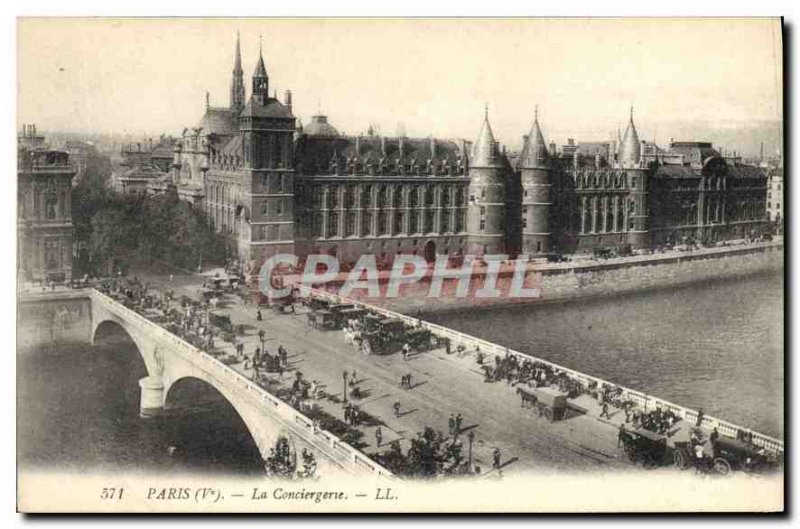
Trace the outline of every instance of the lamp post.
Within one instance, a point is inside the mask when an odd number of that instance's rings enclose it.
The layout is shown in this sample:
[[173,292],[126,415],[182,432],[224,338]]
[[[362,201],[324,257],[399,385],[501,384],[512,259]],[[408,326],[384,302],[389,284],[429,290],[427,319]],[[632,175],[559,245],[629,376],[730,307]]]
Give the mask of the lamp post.
[[344,370],[342,374],[343,378],[343,403],[347,403],[348,399],[347,398],[347,384],[348,374],[347,370]]
[[471,473],[473,468],[472,464],[473,444],[475,435],[474,430],[470,430],[468,437],[469,444],[468,447],[468,468]]

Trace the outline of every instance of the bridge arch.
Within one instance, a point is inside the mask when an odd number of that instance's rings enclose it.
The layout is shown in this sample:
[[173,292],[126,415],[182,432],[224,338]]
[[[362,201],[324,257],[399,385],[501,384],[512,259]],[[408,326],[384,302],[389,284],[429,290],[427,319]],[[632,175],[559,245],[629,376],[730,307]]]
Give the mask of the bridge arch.
[[176,390],[182,383],[192,379],[200,381],[210,386],[227,401],[244,424],[260,453],[262,460],[266,460],[270,455],[270,449],[274,448],[279,437],[283,436],[292,439],[291,435],[277,422],[266,415],[248,399],[241,395],[228,384],[189,364],[183,362],[175,365],[168,365],[164,373],[164,402],[167,407],[175,397]]
[[136,348],[144,363],[147,370],[148,375],[153,375],[156,371],[152,354],[148,354],[148,349],[146,345],[140,337],[138,333],[134,332],[122,321],[116,318],[110,317],[97,322],[92,321],[91,339],[91,343],[94,347],[97,343],[99,335],[102,335],[101,329],[105,330],[114,327],[119,329],[135,344]]

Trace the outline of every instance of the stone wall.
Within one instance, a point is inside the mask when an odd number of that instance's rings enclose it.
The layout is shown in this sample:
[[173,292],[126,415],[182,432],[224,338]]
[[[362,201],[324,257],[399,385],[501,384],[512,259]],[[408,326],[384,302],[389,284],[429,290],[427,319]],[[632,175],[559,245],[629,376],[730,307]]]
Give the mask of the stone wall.
[[54,341],[88,343],[91,339],[91,305],[87,291],[60,290],[37,293],[21,294],[18,299],[17,314],[17,351],[23,351],[28,348],[48,344]]
[[670,288],[694,283],[733,279],[750,275],[782,271],[784,264],[784,253],[782,244],[753,245],[703,252],[688,252],[684,255],[668,255],[638,256],[629,260],[621,259],[564,265],[545,265],[527,273],[542,273],[540,279],[532,283],[541,287],[541,296],[537,298],[491,298],[477,299],[473,297],[457,298],[452,297],[428,298],[421,294],[392,299],[372,298],[364,301],[389,309],[410,314],[440,312],[478,306],[490,306],[552,302],[561,302],[603,296],[617,295],[656,289]]

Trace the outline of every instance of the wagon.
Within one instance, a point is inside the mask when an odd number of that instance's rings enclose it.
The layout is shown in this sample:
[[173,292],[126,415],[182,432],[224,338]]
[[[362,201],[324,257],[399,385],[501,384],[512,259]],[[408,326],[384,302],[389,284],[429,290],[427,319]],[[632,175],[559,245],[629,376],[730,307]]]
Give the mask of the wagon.
[[536,388],[531,391],[536,398],[535,406],[540,416],[543,415],[550,421],[562,420],[566,417],[567,401],[567,394],[556,389],[546,387],[541,388]]
[[405,339],[412,349],[423,350],[428,350],[435,346],[434,341],[434,336],[430,330],[426,328],[416,328],[410,330],[405,333]]
[[665,437],[654,432],[644,429],[639,429],[635,430],[629,430],[621,434],[621,439],[623,443],[623,450],[630,461],[641,466],[646,469],[650,469],[661,466],[665,463],[668,451]]
[[324,310],[316,310],[307,314],[307,322],[309,326],[319,329],[334,329],[336,326],[336,321],[334,316],[330,311]]
[[353,308],[342,310],[338,312],[338,318],[340,322],[340,326],[349,321],[354,320],[360,320],[368,313],[365,309]]
[[[720,436],[713,445],[713,455],[706,470],[719,475],[726,476],[733,471],[739,470],[751,473],[765,473],[776,469],[781,465],[780,458],[772,457],[760,452],[758,447],[730,437]],[[674,463],[676,467],[683,470],[690,467],[694,460],[692,446],[689,442],[676,442],[674,450]]]

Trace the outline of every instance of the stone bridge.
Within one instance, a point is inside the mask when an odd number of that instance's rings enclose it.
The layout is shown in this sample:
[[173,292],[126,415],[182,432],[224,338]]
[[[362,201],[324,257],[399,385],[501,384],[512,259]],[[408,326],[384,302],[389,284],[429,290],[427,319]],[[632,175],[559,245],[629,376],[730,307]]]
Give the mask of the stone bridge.
[[189,378],[198,379],[210,385],[223,395],[242,419],[260,451],[262,458],[267,459],[279,436],[285,436],[298,456],[304,447],[316,455],[318,476],[342,472],[353,475],[391,476],[390,472],[329,432],[316,428],[310,419],[228,366],[139,314],[96,290],[88,292],[91,304],[91,340],[93,345],[98,328],[111,322],[123,328],[134,342],[146,366],[148,376],[140,380],[141,396],[141,415],[146,418],[157,414],[170,404],[170,391],[177,382]]

